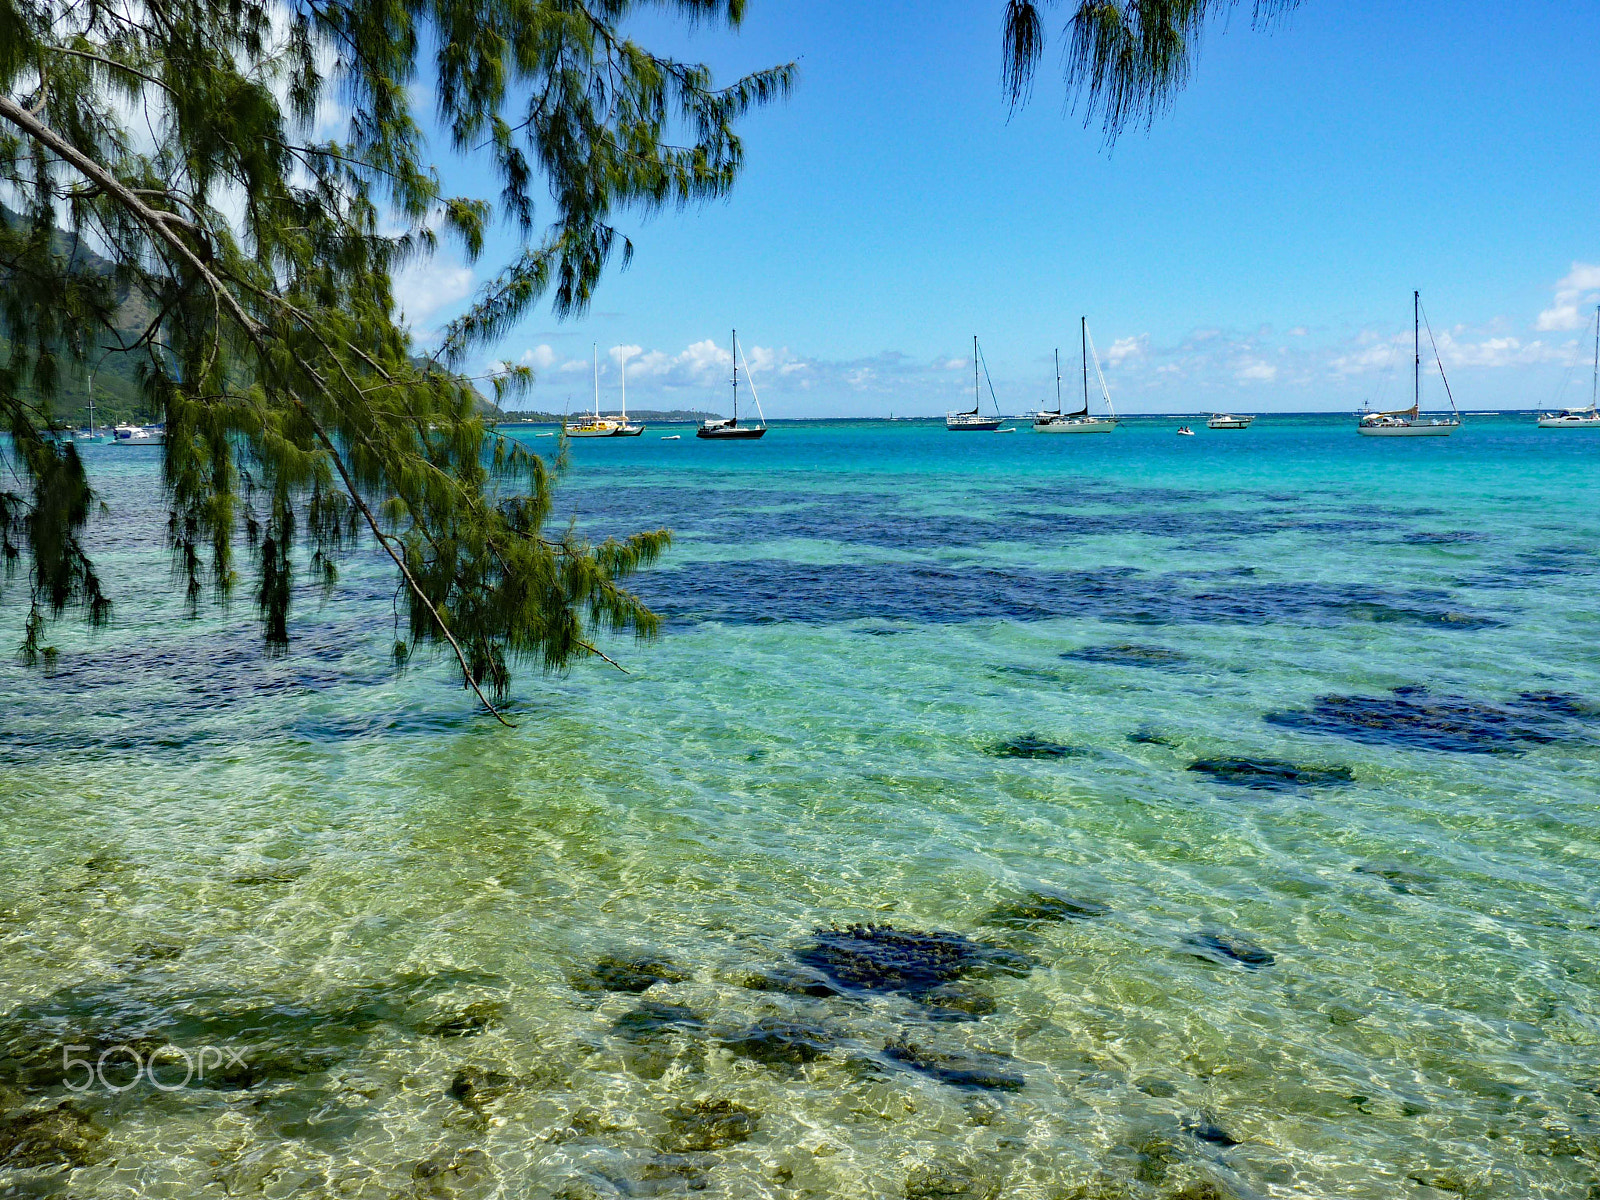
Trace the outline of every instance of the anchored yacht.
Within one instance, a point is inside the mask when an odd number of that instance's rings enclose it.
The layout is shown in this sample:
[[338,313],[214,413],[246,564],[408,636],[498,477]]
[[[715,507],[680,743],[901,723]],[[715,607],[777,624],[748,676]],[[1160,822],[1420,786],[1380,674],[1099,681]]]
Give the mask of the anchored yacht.
[[1420,409],[1420,331],[1422,324],[1419,292],[1414,291],[1414,404],[1405,410],[1362,413],[1358,423],[1358,433],[1363,436],[1398,437],[1448,436],[1461,426],[1461,421],[1430,330],[1430,342],[1452,410],[1452,416],[1445,418],[1423,418]]
[[[1058,350],[1056,354],[1057,408],[1053,411],[1040,411],[1032,424],[1036,433],[1094,433],[1111,432],[1117,428],[1118,423],[1092,341],[1087,332],[1086,316],[1080,320],[1081,355],[1083,392],[1081,408],[1073,413],[1063,413],[1061,406],[1061,377]],[[1091,357],[1094,363],[1101,393],[1108,415],[1102,417],[1090,416],[1087,377]]]

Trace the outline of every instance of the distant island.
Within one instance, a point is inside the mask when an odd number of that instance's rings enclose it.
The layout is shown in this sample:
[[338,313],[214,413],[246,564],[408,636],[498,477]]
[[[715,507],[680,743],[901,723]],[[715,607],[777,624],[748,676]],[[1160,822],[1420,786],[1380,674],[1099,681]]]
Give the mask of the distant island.
[[[630,421],[645,423],[698,423],[721,414],[696,410],[664,410],[630,409],[628,414]],[[558,424],[571,419],[581,419],[585,414],[584,410],[564,414],[518,410],[512,411],[500,410],[496,418],[499,424],[525,423],[538,424]]]

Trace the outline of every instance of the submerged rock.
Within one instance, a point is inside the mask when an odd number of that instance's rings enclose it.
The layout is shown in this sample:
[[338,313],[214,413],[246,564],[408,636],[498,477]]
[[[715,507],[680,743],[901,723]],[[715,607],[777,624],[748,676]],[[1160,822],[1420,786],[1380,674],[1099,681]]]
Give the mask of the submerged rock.
[[1088,920],[1108,914],[1111,910],[1108,906],[1094,901],[1075,899],[1055,892],[1034,891],[1017,900],[1004,902],[991,911],[985,919],[987,924],[1016,929],[1030,929],[1049,922]]
[[1189,656],[1170,648],[1129,643],[1119,643],[1107,645],[1083,647],[1060,655],[1063,659],[1094,663],[1146,667],[1166,667],[1184,664],[1190,661]]
[[795,955],[804,964],[818,969],[842,987],[853,991],[906,994],[918,999],[938,987],[970,975],[982,977],[998,974],[1025,976],[1035,964],[1033,959],[1014,950],[977,941],[956,933],[897,929],[888,925],[855,925],[845,928],[817,929],[814,942]]
[[469,1066],[456,1071],[447,1094],[471,1108],[480,1104],[508,1093],[515,1084],[513,1077],[485,1068]]
[[618,1017],[611,1027],[611,1033],[629,1041],[644,1043],[658,1041],[675,1032],[694,1034],[704,1031],[704,1021],[690,1009],[681,1006],[644,1001],[637,1009]]
[[727,1099],[696,1101],[678,1106],[667,1113],[668,1132],[661,1140],[662,1149],[674,1153],[704,1152],[719,1150],[748,1140],[758,1129],[759,1113]]
[[887,1058],[951,1086],[987,1090],[1018,1091],[1025,1086],[1025,1077],[1013,1067],[1014,1061],[1005,1055],[977,1052],[946,1053],[904,1041],[895,1041],[886,1045],[884,1053]]
[[419,1181],[433,1181],[437,1184],[446,1183],[461,1185],[470,1185],[486,1179],[490,1171],[490,1159],[482,1150],[472,1148],[455,1151],[443,1150],[415,1165],[412,1172],[413,1178]]
[[1125,736],[1129,743],[1139,745],[1156,745],[1166,747],[1176,747],[1177,743],[1167,736],[1148,730],[1138,730]]
[[913,1165],[908,1171],[904,1187],[905,1200],[941,1200],[948,1197],[986,1196],[993,1194],[971,1169],[958,1164],[933,1163]]
[[[1501,706],[1453,696],[1433,696],[1423,687],[1396,688],[1389,696],[1324,696],[1316,698],[1310,709],[1272,712],[1264,719],[1276,725],[1318,733],[1332,734],[1363,742],[1471,753],[1519,753],[1525,744],[1547,744],[1557,740],[1567,714],[1556,710],[1548,693],[1524,693],[1540,699],[1514,701],[1511,705]],[[1566,706],[1577,698],[1565,697],[1560,702]]]
[[1071,746],[1051,741],[1031,733],[991,744],[985,751],[993,756],[1035,759],[1047,759],[1080,756],[1086,752]]
[[1215,1124],[1204,1120],[1186,1120],[1181,1123],[1182,1129],[1191,1136],[1201,1141],[1226,1148],[1239,1145],[1239,1141]]
[[630,958],[603,956],[591,967],[572,976],[569,981],[575,990],[583,992],[610,992],[642,993],[658,983],[678,983],[687,981],[693,976],[689,970],[664,958],[646,955]]
[[468,1005],[429,1026],[427,1032],[433,1036],[447,1038],[478,1036],[500,1021],[505,1005],[496,1001],[480,1001]]
[[740,1056],[764,1063],[797,1065],[813,1061],[827,1054],[834,1044],[832,1036],[820,1026],[776,1017],[763,1017],[736,1037],[724,1040],[724,1045]]
[[1394,891],[1403,895],[1428,890],[1428,885],[1435,881],[1435,877],[1427,873],[1392,863],[1368,863],[1355,866],[1353,872],[1381,879]]
[[1194,956],[1220,963],[1236,963],[1252,970],[1275,964],[1275,956],[1260,946],[1240,936],[1225,932],[1206,932],[1189,936],[1184,940]]
[[734,981],[740,986],[750,990],[825,998],[839,995],[839,990],[819,971],[792,965],[780,965],[771,967],[758,967],[749,969],[735,976]]
[[936,1019],[953,1020],[972,1020],[994,1013],[997,1009],[996,1001],[986,992],[971,983],[955,982],[942,985],[923,994],[919,997],[923,1003],[934,1009]]
[[90,1161],[96,1143],[104,1136],[104,1131],[69,1101],[48,1108],[27,1110],[0,1117],[0,1168],[29,1169],[58,1166],[77,1167]]
[[1349,767],[1309,767],[1270,759],[1221,758],[1197,760],[1188,766],[1187,771],[1207,774],[1221,783],[1260,790],[1287,790],[1295,787],[1327,785],[1352,782],[1353,775]]

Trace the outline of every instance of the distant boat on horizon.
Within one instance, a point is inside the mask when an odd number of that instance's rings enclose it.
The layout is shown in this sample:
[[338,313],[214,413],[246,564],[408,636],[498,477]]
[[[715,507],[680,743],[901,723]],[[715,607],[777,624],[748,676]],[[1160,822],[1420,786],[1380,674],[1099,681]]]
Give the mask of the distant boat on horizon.
[[1213,414],[1207,421],[1207,429],[1226,430],[1241,430],[1249,428],[1255,419],[1255,415]]
[[[1083,388],[1081,409],[1067,415],[1062,412],[1059,350],[1055,352],[1057,405],[1054,411],[1041,410],[1032,424],[1035,433],[1098,433],[1115,431],[1118,422],[1098,360],[1087,331],[1086,317],[1080,317],[1080,332]],[[1108,417],[1090,417],[1087,375],[1091,354],[1093,354],[1095,368],[1103,399],[1108,413]]]
[[715,418],[704,421],[696,430],[697,438],[712,440],[752,440],[761,438],[766,431],[766,425],[754,384],[746,362],[746,373],[761,422],[760,426],[740,425],[738,421],[738,384],[740,355],[736,328],[732,331],[733,371],[732,382],[733,416],[727,419]]
[[1565,409],[1554,412],[1541,412],[1537,419],[1538,428],[1600,428],[1600,305],[1597,304],[1595,322],[1595,359],[1590,406],[1580,409]]
[[1452,417],[1423,419],[1420,410],[1420,293],[1414,289],[1414,404],[1407,409],[1384,412],[1370,412],[1360,415],[1357,432],[1362,436],[1391,437],[1448,436],[1461,426],[1461,420],[1435,347],[1435,356],[1452,410]]

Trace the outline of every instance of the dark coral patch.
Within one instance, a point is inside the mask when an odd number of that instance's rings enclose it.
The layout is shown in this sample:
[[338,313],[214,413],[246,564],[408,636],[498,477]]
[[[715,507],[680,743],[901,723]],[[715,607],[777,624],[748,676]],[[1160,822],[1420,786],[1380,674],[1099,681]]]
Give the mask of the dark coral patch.
[[48,1108],[25,1110],[0,1117],[0,1168],[38,1168],[59,1166],[76,1167],[90,1161],[96,1143],[105,1133],[69,1101]]
[[1146,667],[1169,667],[1181,665],[1190,661],[1189,657],[1181,652],[1165,647],[1127,643],[1084,647],[1059,655],[1064,659],[1100,664]]
[[764,1017],[735,1037],[725,1040],[724,1044],[737,1054],[763,1063],[797,1065],[813,1061],[829,1052],[833,1044],[833,1037],[821,1026],[774,1017]]
[[1190,764],[1187,770],[1206,774],[1219,782],[1252,789],[1283,790],[1305,786],[1318,786],[1353,782],[1353,775],[1349,767],[1309,767],[1275,760],[1240,758],[1201,759]]
[[1308,709],[1269,713],[1265,718],[1269,723],[1312,732],[1337,735],[1356,741],[1470,753],[1518,753],[1526,743],[1545,744],[1558,740],[1559,718],[1552,716],[1548,697],[1531,702],[1523,699],[1505,707],[1454,696],[1433,696],[1423,687],[1396,688],[1389,696],[1321,696]]
[[661,1140],[662,1149],[672,1153],[689,1153],[715,1151],[748,1140],[757,1130],[760,1115],[755,1111],[726,1099],[696,1101],[678,1106],[667,1113],[668,1132]]
[[977,1052],[945,1053],[902,1040],[887,1044],[884,1053],[887,1058],[944,1083],[957,1087],[990,1090],[1017,1091],[1025,1086],[1025,1077],[1013,1067],[1014,1060],[1002,1055]]
[[1036,759],[1052,759],[1079,756],[1085,752],[1080,749],[1046,739],[1036,734],[1031,733],[996,742],[986,748],[986,752],[997,757],[1006,757]]
[[687,1007],[646,1001],[636,1009],[624,1014],[612,1023],[611,1033],[628,1041],[643,1043],[659,1041],[675,1032],[693,1034],[704,1030],[704,1021]]
[[737,985],[751,990],[824,998],[838,995],[840,990],[819,971],[791,965],[751,968],[736,976]]
[[1275,961],[1275,956],[1260,946],[1240,936],[1225,932],[1207,932],[1188,936],[1184,941],[1194,956],[1216,962],[1238,964],[1252,970],[1272,965]]
[[1000,904],[988,914],[985,923],[1015,929],[1031,929],[1041,924],[1069,920],[1088,920],[1108,914],[1111,910],[1108,906],[1094,901],[1077,899],[1053,892],[1035,891],[1019,899]]
[[571,977],[570,982],[575,990],[586,992],[609,991],[613,992],[640,993],[659,983],[681,983],[692,977],[686,968],[663,958],[645,955],[627,959],[611,956],[601,958],[591,967]]
[[818,929],[813,943],[797,952],[800,962],[819,970],[845,989],[865,992],[898,993],[920,998],[932,990],[970,975],[985,976],[997,974],[1026,975],[1036,963],[1029,957],[1013,950],[970,939],[958,933],[896,929],[887,925],[856,925],[845,928]]

